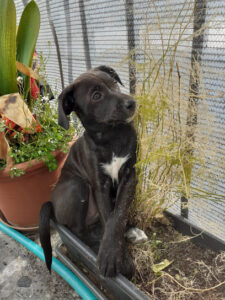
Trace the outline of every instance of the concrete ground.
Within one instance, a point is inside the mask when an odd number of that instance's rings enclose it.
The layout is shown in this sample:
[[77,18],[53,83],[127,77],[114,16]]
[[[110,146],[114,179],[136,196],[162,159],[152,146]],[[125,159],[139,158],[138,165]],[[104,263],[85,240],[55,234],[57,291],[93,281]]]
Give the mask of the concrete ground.
[[[68,300],[81,299],[75,291],[54,271],[52,271],[52,275],[50,275],[43,262],[33,254],[17,242],[2,232],[0,230],[0,300],[25,300],[29,299],[36,300],[60,300],[64,299]],[[27,235],[27,236],[36,242],[38,242],[38,238],[37,234]],[[56,232],[53,237],[53,244],[55,244],[59,239]]]

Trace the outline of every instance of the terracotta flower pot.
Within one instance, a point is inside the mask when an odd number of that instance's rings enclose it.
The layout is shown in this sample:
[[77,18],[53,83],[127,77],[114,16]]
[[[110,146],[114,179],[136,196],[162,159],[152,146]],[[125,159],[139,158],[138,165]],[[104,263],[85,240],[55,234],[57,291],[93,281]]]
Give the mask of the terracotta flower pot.
[[55,151],[53,154],[58,162],[58,167],[55,171],[49,172],[43,161],[34,160],[16,165],[17,168],[26,169],[25,174],[19,177],[10,178],[9,171],[7,168],[0,172],[0,212],[2,220],[18,229],[35,229],[38,223],[39,213],[41,206],[44,202],[49,201],[51,192],[59,177],[63,165],[67,155],[59,151]]

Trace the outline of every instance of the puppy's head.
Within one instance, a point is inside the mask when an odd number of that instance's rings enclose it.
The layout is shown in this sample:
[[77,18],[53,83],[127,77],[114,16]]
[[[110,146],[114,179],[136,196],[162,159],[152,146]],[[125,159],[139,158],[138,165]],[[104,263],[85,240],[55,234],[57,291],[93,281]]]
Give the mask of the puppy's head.
[[101,66],[91,70],[81,75],[70,85],[63,90],[59,97],[58,108],[59,118],[58,120],[59,124],[66,129],[68,129],[69,125],[68,115],[74,110],[85,128],[104,125],[113,125],[130,122],[134,114],[136,105],[132,97],[125,94],[121,93],[119,88],[118,83],[123,84],[115,70],[106,66]]

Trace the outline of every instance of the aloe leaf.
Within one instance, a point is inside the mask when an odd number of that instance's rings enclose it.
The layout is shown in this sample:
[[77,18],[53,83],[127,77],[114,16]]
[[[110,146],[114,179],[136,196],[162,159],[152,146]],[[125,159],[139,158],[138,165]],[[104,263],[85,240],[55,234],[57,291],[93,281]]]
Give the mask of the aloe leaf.
[[[40,27],[40,12],[38,7],[34,0],[30,1],[25,8],[21,17],[18,29],[16,41],[17,45],[17,61],[18,61],[29,67],[31,67],[33,55],[38,36],[39,31]],[[26,75],[25,80],[25,96],[28,91],[29,87],[29,79]]]
[[18,90],[17,85],[16,56],[16,11],[15,6],[13,0],[0,0],[0,60],[0,95],[3,95],[19,91]]
[[17,43],[17,60],[22,63],[29,67],[31,67],[32,60],[39,31],[40,27],[40,12],[38,7],[36,3],[32,0],[25,8],[21,17],[18,29],[16,41]]

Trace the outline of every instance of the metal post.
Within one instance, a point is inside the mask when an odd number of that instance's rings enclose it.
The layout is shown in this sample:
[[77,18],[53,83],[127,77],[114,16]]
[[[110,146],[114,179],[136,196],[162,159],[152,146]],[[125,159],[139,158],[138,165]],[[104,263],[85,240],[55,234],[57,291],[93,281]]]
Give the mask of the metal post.
[[[206,12],[206,0],[195,0],[194,15],[194,19],[193,23],[194,27],[193,32],[194,34],[192,42],[191,65],[191,70],[189,88],[190,97],[189,99],[187,115],[187,130],[186,135],[188,140],[188,144],[186,150],[186,160],[187,168],[190,168],[190,174],[192,166],[188,160],[192,155],[193,151],[193,143],[195,139],[195,130],[197,123],[197,109],[199,89],[200,80],[199,75],[199,68],[201,61],[201,57],[203,48],[204,36],[204,30],[203,26],[205,22]],[[188,200],[185,196],[181,196],[181,215],[186,218],[188,218]],[[190,184],[190,182],[187,183]]]
[[[72,41],[71,24],[70,11],[69,4],[69,0],[65,0],[63,1],[64,7],[65,18],[67,33],[67,50],[68,58],[67,56],[68,66],[68,81],[70,84],[73,80],[73,58],[72,45]],[[67,8],[68,6],[68,10]]]
[[51,19],[51,12],[49,2],[50,1],[46,0],[46,6],[49,22],[52,32],[56,48],[57,55],[59,67],[60,74],[61,80],[62,91],[64,88],[64,81],[62,65],[60,50],[59,46],[58,39],[56,32],[55,27]]
[[82,27],[83,38],[83,42],[85,54],[85,58],[86,66],[87,69],[91,69],[91,63],[90,52],[89,45],[88,34],[86,20],[85,9],[84,5],[84,1],[83,0],[79,0],[80,15]]
[[133,94],[135,93],[136,83],[136,69],[135,64],[134,64],[136,59],[135,52],[135,42],[134,23],[134,17],[133,4],[133,0],[126,0],[125,4],[126,14],[126,22],[127,32],[128,44],[128,48],[130,56],[129,67],[129,77],[130,89],[130,93]]

